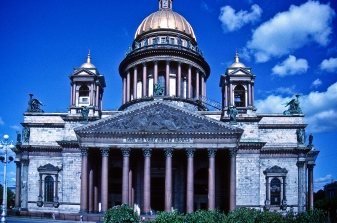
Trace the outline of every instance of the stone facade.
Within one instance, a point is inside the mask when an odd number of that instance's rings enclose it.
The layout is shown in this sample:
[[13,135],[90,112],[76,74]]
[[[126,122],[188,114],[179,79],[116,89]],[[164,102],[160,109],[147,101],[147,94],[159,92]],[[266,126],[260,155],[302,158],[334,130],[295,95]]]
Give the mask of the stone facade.
[[[16,192],[20,199],[16,200],[16,208],[33,212],[86,213],[103,213],[109,208],[122,203],[139,206],[143,215],[158,211],[170,211],[174,208],[187,213],[200,209],[219,209],[227,211],[242,207],[283,211],[293,207],[296,212],[312,207],[312,178],[306,178],[313,166],[319,152],[311,144],[305,145],[303,114],[258,114],[254,105],[254,88],[255,76],[250,68],[241,63],[237,53],[234,62],[220,78],[220,85],[222,92],[222,105],[215,111],[207,110],[206,82],[211,71],[197,44],[193,30],[187,33],[169,27],[144,30],[150,25],[144,20],[126,57],[121,63],[119,69],[123,84],[122,97],[123,103],[118,111],[104,111],[102,107],[105,79],[91,62],[89,54],[85,63],[70,75],[71,91],[68,113],[48,113],[28,111],[24,113],[23,131],[23,142],[17,144],[18,178],[22,186]],[[172,0],[165,8],[159,3],[159,11],[151,15],[153,19],[170,20],[178,17],[157,17],[163,9],[169,14],[180,15],[172,11]],[[159,45],[157,38],[162,39]]]

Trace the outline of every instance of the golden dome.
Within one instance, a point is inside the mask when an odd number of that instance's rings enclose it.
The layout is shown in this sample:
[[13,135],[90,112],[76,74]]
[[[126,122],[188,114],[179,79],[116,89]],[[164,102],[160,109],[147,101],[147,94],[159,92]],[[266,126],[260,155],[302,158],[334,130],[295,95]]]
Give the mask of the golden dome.
[[168,9],[164,9],[162,8],[158,10],[159,11],[153,13],[144,19],[138,28],[135,34],[135,39],[139,36],[146,32],[153,30],[154,31],[162,29],[171,29],[176,31],[180,31],[187,34],[188,35],[196,41],[196,37],[193,30],[191,26],[185,18],[179,14],[175,12],[173,12],[170,8]]
[[239,62],[239,57],[237,51],[236,54],[234,58],[235,58],[235,62],[229,67],[233,68],[245,68],[245,65],[243,63]]
[[80,67],[81,68],[96,68],[91,62],[90,52],[89,51],[87,58],[87,62],[82,64]]

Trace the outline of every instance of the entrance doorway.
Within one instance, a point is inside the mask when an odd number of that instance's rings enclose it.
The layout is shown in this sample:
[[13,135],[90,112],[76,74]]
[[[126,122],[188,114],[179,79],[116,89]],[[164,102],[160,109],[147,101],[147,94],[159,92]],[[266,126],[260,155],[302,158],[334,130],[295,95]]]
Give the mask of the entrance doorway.
[[165,207],[165,177],[151,177],[151,209],[156,212],[159,211],[163,211]]

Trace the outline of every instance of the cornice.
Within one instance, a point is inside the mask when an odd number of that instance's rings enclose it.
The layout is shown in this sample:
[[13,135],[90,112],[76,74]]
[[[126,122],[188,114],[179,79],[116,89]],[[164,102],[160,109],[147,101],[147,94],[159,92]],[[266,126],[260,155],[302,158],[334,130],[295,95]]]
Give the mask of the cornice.
[[306,127],[308,125],[306,124],[258,124],[259,129],[302,129]]

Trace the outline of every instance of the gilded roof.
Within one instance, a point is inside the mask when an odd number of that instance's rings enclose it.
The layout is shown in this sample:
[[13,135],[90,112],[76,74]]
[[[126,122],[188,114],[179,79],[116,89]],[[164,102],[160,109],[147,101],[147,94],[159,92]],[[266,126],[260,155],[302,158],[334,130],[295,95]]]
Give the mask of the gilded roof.
[[145,18],[139,26],[135,34],[135,39],[142,34],[151,30],[155,30],[154,31],[162,29],[168,29],[177,30],[185,33],[191,37],[196,41],[196,37],[192,28],[188,21],[182,16],[179,14],[175,12],[170,9],[161,9],[151,14],[151,15]]

